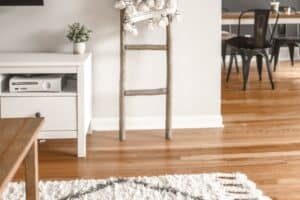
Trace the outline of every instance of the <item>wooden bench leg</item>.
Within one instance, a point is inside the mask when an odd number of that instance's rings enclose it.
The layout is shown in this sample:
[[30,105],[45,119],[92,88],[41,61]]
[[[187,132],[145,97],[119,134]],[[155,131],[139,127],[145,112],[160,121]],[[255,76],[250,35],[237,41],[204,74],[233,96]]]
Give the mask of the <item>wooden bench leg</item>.
[[29,151],[27,156],[25,160],[25,164],[26,192],[26,199],[29,200],[38,200],[39,198],[38,179],[38,145],[37,141],[35,141]]

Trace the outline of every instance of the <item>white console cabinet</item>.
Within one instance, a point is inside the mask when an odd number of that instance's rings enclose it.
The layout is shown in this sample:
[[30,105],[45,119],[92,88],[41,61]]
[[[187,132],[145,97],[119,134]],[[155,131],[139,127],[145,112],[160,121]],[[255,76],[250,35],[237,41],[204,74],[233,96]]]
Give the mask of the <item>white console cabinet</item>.
[[[38,117],[40,116],[45,118],[45,123],[39,136],[40,139],[56,139],[77,138],[77,153],[78,157],[86,157],[86,136],[90,129],[92,114],[92,54],[79,55],[65,54],[55,54],[39,53],[35,54],[29,53],[17,54],[0,54],[0,113],[1,118],[30,117]],[[9,93],[8,82],[9,78],[14,75],[26,75],[63,74],[72,77],[66,84],[62,91],[58,93],[44,92],[35,92],[13,93]]]

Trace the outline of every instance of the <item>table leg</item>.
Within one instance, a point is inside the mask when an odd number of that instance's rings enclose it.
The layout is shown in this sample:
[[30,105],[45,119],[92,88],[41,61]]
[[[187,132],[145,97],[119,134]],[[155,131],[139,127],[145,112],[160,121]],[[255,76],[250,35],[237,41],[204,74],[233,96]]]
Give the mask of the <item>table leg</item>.
[[25,166],[26,190],[26,194],[27,200],[38,200],[39,198],[38,179],[38,144],[36,140],[32,145],[25,160]]

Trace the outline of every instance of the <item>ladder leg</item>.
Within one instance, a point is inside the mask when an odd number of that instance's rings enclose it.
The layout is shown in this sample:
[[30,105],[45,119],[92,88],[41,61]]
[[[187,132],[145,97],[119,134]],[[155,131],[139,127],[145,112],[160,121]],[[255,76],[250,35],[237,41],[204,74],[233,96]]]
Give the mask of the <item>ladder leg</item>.
[[[172,54],[173,47],[172,40],[172,27],[171,22],[167,27],[166,35],[167,49],[167,86],[166,105],[166,130],[165,136],[167,140],[173,139],[172,138],[172,81],[173,83],[172,74],[173,59]],[[169,16],[169,20],[171,20],[170,18]]]
[[119,140],[122,141],[126,140],[125,120],[125,74],[126,57],[125,44],[125,33],[123,25],[124,15],[124,11],[121,11],[120,14],[120,78],[119,82],[120,86],[119,97]]

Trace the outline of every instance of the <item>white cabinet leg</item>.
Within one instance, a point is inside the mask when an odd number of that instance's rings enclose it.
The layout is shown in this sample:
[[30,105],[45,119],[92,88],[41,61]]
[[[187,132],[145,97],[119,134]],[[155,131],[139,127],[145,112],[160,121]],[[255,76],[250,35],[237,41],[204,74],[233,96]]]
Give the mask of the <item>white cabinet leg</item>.
[[90,123],[88,130],[88,134],[91,135],[93,134],[92,123]]
[[84,132],[82,131],[78,133],[77,146],[77,153],[78,157],[86,157],[86,136]]
[[78,157],[86,157],[87,153],[86,145],[86,141],[87,133],[90,132],[89,129],[91,123],[92,111],[91,104],[92,106],[92,90],[91,83],[92,85],[91,79],[92,73],[91,56],[88,61],[86,61],[84,65],[78,68],[77,81],[77,93],[78,91],[77,100],[77,115],[78,127],[77,125],[78,131],[78,149],[77,151]]

